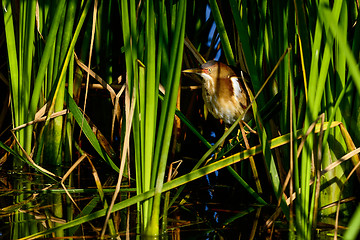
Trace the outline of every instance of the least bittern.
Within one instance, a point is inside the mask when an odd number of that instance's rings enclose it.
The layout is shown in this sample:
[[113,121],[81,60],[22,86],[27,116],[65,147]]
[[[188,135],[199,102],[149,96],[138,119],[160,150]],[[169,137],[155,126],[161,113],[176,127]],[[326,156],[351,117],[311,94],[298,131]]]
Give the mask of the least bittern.
[[[200,75],[202,79],[202,93],[205,104],[208,110],[215,118],[223,120],[228,126],[232,124],[243,114],[249,103],[249,97],[243,86],[242,79],[236,75],[232,68],[220,62],[211,60],[201,65],[200,68],[184,70],[183,73],[192,73]],[[249,111],[244,114],[242,120],[246,122],[251,119],[251,112]]]
[[[226,125],[231,125],[242,115],[242,121],[240,121],[240,129],[247,149],[250,148],[242,122],[245,123],[251,119],[252,115],[251,111],[244,112],[249,104],[249,97],[243,86],[243,81],[245,81],[243,71],[240,78],[235,73],[232,68],[223,63],[211,60],[201,65],[200,68],[184,70],[183,73],[194,73],[200,75],[202,79],[202,93],[205,104],[209,111],[215,118],[223,120]],[[254,160],[254,159],[250,156],[250,162],[259,194],[262,190],[259,180]]]

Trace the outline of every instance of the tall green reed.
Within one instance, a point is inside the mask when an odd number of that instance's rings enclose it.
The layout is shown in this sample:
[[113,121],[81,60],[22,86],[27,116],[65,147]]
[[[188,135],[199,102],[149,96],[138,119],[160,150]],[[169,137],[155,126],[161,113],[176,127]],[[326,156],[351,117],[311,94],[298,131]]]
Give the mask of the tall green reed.
[[[127,75],[130,83],[130,89],[136,89],[136,101],[135,116],[133,122],[133,130],[135,153],[136,185],[138,194],[144,193],[155,187],[155,197],[138,204],[139,217],[141,232],[151,236],[159,234],[159,227],[161,192],[163,184],[171,138],[182,63],[186,9],[186,1],[166,2],[145,1],[137,16],[136,12],[137,7],[132,0],[128,6],[128,1],[124,0],[121,5],[122,24]],[[159,88],[161,83],[165,88],[165,96],[159,107]]]
[[[73,50],[78,35],[73,35],[73,27],[76,11],[79,6],[77,0],[69,1],[62,0],[57,2],[35,1],[20,1],[18,6],[11,1],[3,1],[4,6],[7,10],[4,15],[10,75],[10,81],[13,127],[17,127],[22,124],[33,121],[38,110],[47,103],[46,117],[55,112],[63,110],[66,90],[72,90],[72,84],[73,64],[69,69],[69,78],[65,78],[70,56],[73,57]],[[63,164],[63,149],[65,149],[67,160],[71,162],[72,134],[72,126],[67,123],[65,132],[63,116],[46,122],[44,127],[35,129],[33,125],[29,125],[24,129],[16,130],[15,135],[21,145],[25,150],[27,154],[33,156],[36,163],[58,166]],[[16,239],[39,231],[36,222],[31,215],[20,213],[15,213],[13,221],[12,238]],[[62,196],[54,194],[52,202],[54,206],[53,210],[56,217],[63,217]],[[15,157],[14,162],[14,169],[22,170],[24,163]],[[24,183],[25,187],[20,181],[15,187],[19,189],[31,188],[30,183]],[[20,202],[24,200],[23,194],[14,202]],[[33,138],[36,131],[38,141],[34,143]],[[65,89],[65,82],[69,83],[70,89]],[[63,237],[63,232],[59,231],[56,236]],[[30,154],[35,146],[35,155]],[[30,220],[30,225],[23,220]],[[80,20],[79,32],[82,24]],[[18,7],[13,12],[14,6]],[[18,153],[22,154],[19,148]],[[67,121],[71,121],[70,117]],[[65,146],[63,145],[67,139]]]
[[[264,100],[281,95],[281,109],[277,112],[272,114],[272,120],[268,122],[262,122],[260,113],[254,107],[254,115],[259,135],[259,139],[263,146],[263,154],[275,193],[278,198],[282,197],[282,190],[285,179],[280,174],[283,165],[287,172],[291,163],[294,167],[291,177],[296,194],[295,207],[296,232],[298,237],[308,239],[313,236],[313,230],[317,223],[319,207],[335,201],[343,196],[338,185],[332,183],[336,178],[341,182],[345,181],[346,168],[338,168],[329,173],[314,185],[310,185],[310,179],[319,177],[317,173],[343,154],[352,150],[345,144],[346,138],[342,136],[339,129],[327,129],[324,140],[321,135],[312,133],[307,137],[304,149],[300,153],[294,141],[293,163],[285,160],[292,154],[287,149],[282,153],[285,158],[279,159],[270,151],[267,142],[268,136],[274,136],[274,128],[281,134],[289,132],[290,124],[296,129],[303,128],[305,132],[321,113],[325,113],[325,120],[330,122],[335,120],[343,122],[351,132],[357,132],[356,127],[352,128],[348,123],[356,124],[354,120],[350,120],[351,112],[355,110],[351,106],[355,100],[350,97],[358,94],[356,89],[352,88],[353,95],[349,94],[343,99],[345,90],[349,85],[357,84],[358,68],[353,56],[357,56],[358,48],[351,49],[347,44],[357,40],[358,29],[354,29],[355,38],[349,36],[350,21],[355,22],[359,13],[353,10],[348,17],[349,6],[354,6],[354,2],[335,1],[332,5],[328,1],[314,2],[287,1],[282,4],[272,3],[265,1],[230,1],[233,20],[237,29],[230,26],[224,26],[222,19],[230,17],[224,11],[220,15],[216,1],[209,1],[228,63],[234,64],[233,57],[242,52],[232,53],[236,40],[232,42],[227,36],[231,32],[237,32],[242,45],[246,63],[242,65],[247,67],[255,93],[260,89],[264,79],[286,49],[290,47],[292,49],[282,61],[276,71],[274,80],[266,86],[255,102],[259,105],[264,105]],[[282,200],[282,211],[289,219],[289,209]],[[333,104],[342,100],[347,102],[342,108]],[[289,89],[289,79],[294,79],[294,85]],[[290,107],[293,113],[292,122],[289,121]],[[289,91],[293,93],[294,98],[289,102]],[[321,211],[322,214],[330,214],[329,209]],[[294,229],[290,227],[290,232],[294,233]],[[222,3],[223,10],[226,4]],[[296,133],[293,139],[297,139]]]

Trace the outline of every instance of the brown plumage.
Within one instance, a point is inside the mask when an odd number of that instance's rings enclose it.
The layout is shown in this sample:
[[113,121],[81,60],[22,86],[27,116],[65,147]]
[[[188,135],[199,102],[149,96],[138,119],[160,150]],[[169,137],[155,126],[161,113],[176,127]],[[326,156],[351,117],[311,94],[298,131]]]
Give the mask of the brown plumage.
[[[232,124],[243,114],[249,103],[249,99],[245,89],[243,86],[242,81],[228,65],[215,61],[209,61],[203,64],[197,69],[192,69],[184,70],[185,73],[194,73],[200,75],[202,78],[202,93],[205,104],[209,111],[215,118],[221,119],[228,125]],[[248,111],[244,116],[242,120],[247,121],[251,119],[251,112]]]

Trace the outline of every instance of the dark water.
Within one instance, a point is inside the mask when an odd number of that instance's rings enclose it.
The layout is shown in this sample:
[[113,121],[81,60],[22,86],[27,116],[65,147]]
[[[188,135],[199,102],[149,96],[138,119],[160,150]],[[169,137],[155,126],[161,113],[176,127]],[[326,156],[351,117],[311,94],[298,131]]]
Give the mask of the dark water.
[[[288,222],[281,214],[277,219],[271,235],[271,229],[265,228],[265,223],[275,211],[276,199],[265,199],[269,204],[265,206],[260,206],[245,189],[230,176],[227,170],[223,169],[188,184],[180,197],[169,210],[168,219],[167,234],[156,238],[136,235],[136,206],[130,207],[130,239],[202,239],[206,240],[215,239],[248,239],[252,237],[256,239],[265,239],[271,237],[275,239],[288,239]],[[47,191],[41,190],[49,186],[49,180],[41,174],[9,171],[2,171],[0,194],[0,239],[10,239],[11,221],[11,212],[33,210],[40,216],[51,216],[53,212],[53,197],[61,195],[64,216],[60,219],[66,219],[66,206],[71,203],[59,184],[54,184]],[[70,194],[74,198],[81,209],[85,208],[89,202],[98,196],[91,170],[88,166],[84,165],[78,170],[74,171],[73,182],[74,189],[69,189]],[[314,237],[318,239],[329,239],[333,238],[332,234],[333,218],[320,220],[321,226]],[[114,174],[104,174],[100,176],[103,185],[106,199],[110,202],[115,180]],[[88,224],[84,224],[76,233],[76,236],[86,235],[86,239],[96,239],[99,234]],[[127,209],[118,213],[119,220],[117,223],[121,238],[125,239]],[[102,226],[104,218],[99,218],[90,222],[99,230]],[[14,199],[21,196],[24,201],[18,205],[14,205]],[[99,200],[95,208],[94,206],[93,212],[103,208]],[[17,182],[22,182],[23,189],[14,189]],[[73,207],[72,212],[75,217],[79,212]],[[42,222],[38,221],[41,230],[46,229],[40,226]],[[124,193],[123,197],[126,198],[128,193]],[[131,196],[136,195],[132,191]],[[322,224],[327,222],[329,225]],[[236,166],[240,168],[245,166]],[[117,239],[109,237],[108,239]]]

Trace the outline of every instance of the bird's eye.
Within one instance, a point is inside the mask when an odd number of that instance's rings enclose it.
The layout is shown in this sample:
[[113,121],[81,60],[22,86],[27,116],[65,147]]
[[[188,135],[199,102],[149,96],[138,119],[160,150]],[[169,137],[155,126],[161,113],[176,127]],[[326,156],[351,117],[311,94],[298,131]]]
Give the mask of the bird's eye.
[[208,68],[208,72],[211,73],[212,71],[212,69],[210,68]]

